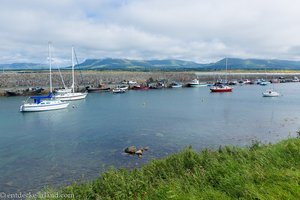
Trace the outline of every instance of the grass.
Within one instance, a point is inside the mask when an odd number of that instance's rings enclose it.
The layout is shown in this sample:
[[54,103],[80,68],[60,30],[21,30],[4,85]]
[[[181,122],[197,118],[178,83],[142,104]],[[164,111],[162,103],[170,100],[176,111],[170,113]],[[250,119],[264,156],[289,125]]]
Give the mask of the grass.
[[[264,145],[257,143],[248,148],[240,148],[232,146],[225,146],[213,151],[206,149],[201,152],[196,152],[190,147],[183,149],[180,153],[174,154],[166,158],[152,161],[141,168],[131,170],[121,169],[111,169],[104,173],[98,178],[90,182],[82,183],[75,183],[69,186],[65,186],[56,191],[52,189],[45,189],[42,193],[52,194],[52,198],[39,198],[43,199],[140,199],[206,199],[260,199],[264,200],[275,199],[300,199],[300,138],[291,138],[275,144]],[[58,197],[62,194],[72,194],[72,198]]]

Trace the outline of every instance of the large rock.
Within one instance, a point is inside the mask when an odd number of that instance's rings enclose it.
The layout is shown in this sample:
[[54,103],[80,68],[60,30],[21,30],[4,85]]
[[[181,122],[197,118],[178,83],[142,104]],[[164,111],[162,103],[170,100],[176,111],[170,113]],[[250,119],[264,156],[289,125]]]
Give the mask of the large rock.
[[131,154],[135,154],[136,152],[136,147],[134,146],[129,146],[131,147],[127,147],[124,151],[126,153]]

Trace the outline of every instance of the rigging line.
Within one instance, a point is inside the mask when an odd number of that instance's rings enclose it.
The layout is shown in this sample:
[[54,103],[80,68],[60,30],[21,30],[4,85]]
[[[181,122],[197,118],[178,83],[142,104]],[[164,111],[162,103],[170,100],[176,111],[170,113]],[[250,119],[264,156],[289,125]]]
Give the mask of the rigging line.
[[[77,60],[77,55],[74,47],[74,54],[76,61],[76,65],[79,65],[78,58]],[[81,83],[83,83],[83,76],[80,69],[79,70],[79,71],[81,79]]]
[[66,90],[66,86],[65,83],[63,79],[62,72],[61,74],[60,68],[61,67],[57,66],[61,79],[64,87]]

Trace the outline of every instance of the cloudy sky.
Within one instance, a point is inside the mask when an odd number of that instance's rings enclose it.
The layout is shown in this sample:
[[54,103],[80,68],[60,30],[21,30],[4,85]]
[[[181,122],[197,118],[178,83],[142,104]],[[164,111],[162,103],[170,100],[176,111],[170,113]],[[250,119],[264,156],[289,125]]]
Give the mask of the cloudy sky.
[[48,41],[53,41],[53,53],[57,63],[65,64],[70,62],[71,48],[73,44],[80,62],[88,58],[103,58],[107,57],[116,58],[143,59],[184,59],[203,63],[212,62],[225,57],[252,58],[283,59],[300,60],[300,0],[294,0],[162,0],[1,0],[0,13],[0,63],[27,62],[46,63]]

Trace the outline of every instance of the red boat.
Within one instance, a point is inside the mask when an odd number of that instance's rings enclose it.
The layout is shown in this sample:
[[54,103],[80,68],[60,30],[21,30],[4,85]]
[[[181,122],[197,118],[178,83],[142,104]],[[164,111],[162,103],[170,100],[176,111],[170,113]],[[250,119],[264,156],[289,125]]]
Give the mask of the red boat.
[[232,92],[232,87],[221,85],[217,85],[219,86],[214,86],[210,88],[211,92]]

